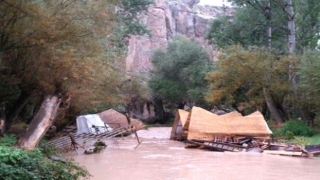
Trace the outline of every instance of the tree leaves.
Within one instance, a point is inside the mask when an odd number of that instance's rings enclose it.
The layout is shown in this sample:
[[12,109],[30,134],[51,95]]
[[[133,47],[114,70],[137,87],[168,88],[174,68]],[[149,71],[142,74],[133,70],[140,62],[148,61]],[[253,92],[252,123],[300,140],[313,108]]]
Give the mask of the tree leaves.
[[265,48],[251,47],[247,49],[240,46],[232,46],[224,50],[217,63],[215,70],[207,74],[207,79],[210,89],[206,96],[206,100],[217,105],[221,104],[243,106],[254,109],[260,107],[264,101],[264,97],[262,91],[265,86],[272,90],[274,96],[281,100],[281,95],[287,90],[288,84],[286,76],[287,68],[287,63],[285,59],[278,59],[275,53]]
[[153,56],[153,63],[155,67],[152,78],[149,82],[149,84],[154,93],[161,96],[170,102],[178,104],[187,101],[198,103],[203,100],[203,95],[206,89],[206,85],[204,77],[209,68],[209,58],[202,46],[182,36],[176,36],[168,45],[166,50],[160,49],[154,52]]

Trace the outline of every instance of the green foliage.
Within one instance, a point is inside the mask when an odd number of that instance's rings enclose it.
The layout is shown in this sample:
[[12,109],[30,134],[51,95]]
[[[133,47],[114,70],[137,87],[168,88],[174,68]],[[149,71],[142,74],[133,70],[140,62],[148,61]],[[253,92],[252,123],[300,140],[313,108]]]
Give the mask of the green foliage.
[[[230,0],[237,8],[232,17],[222,17],[212,21],[207,36],[207,38],[220,47],[225,47],[234,44],[240,44],[245,47],[254,45],[259,46],[263,45],[267,47],[268,39],[266,31],[269,26],[272,30],[271,44],[272,42],[272,48],[285,52],[287,48],[286,46],[287,42],[288,29],[287,26],[287,15],[285,11],[285,1],[277,1],[273,0],[269,1],[261,0]],[[316,0],[300,1],[302,0],[293,0],[294,10],[294,18],[296,26],[297,49],[301,53],[305,48],[309,48],[313,49],[318,46],[319,32],[320,28],[319,24],[320,14],[319,9],[320,5],[320,1]],[[270,8],[267,8],[267,2],[270,2]]]
[[309,127],[307,124],[302,121],[296,120],[292,120],[285,123],[285,124],[276,130],[275,135],[278,136],[285,136],[289,135],[300,136],[305,136],[309,137],[314,135],[318,133],[317,132]]
[[320,145],[320,134],[318,134],[316,135],[311,137],[312,140],[311,141],[312,144],[316,144]]
[[265,5],[260,1],[240,1],[236,0],[238,7],[232,16],[223,16],[216,19],[211,22],[209,29],[205,37],[210,40],[214,44],[221,48],[224,48],[231,45],[239,44],[244,47],[255,46],[267,46],[268,40],[266,29],[268,24],[273,27],[272,32],[272,48],[280,50],[286,50],[286,45],[287,33],[284,29],[279,27],[286,23],[286,16],[283,12],[281,8],[275,3],[271,3],[271,20],[266,16],[268,16],[265,11]]
[[320,135],[314,135],[316,136],[308,137],[303,136],[299,136],[293,137],[295,138],[290,141],[292,143],[298,144],[302,146],[313,145],[320,145]]
[[287,140],[290,140],[294,138],[294,133],[290,131],[286,131],[286,134],[285,135]]
[[299,87],[301,91],[302,96],[306,103],[314,105],[313,106],[313,111],[317,112],[319,110],[320,100],[320,94],[319,96],[320,88],[320,74],[319,76],[320,68],[320,53],[317,51],[310,51],[310,50],[305,52],[302,56],[300,65],[298,67],[298,74],[300,78]]
[[0,145],[3,146],[7,146],[9,147],[14,145],[17,140],[17,137],[14,135],[12,135],[4,134],[3,137],[0,137]]
[[142,24],[139,19],[139,15],[146,13],[149,6],[155,2],[152,0],[123,0],[120,4],[118,9],[117,10],[117,14],[116,18],[117,24],[113,27],[114,35],[112,39],[116,45],[120,48],[126,48],[127,43],[125,39],[127,37],[129,37],[129,35],[140,35],[149,34],[150,36],[150,32],[147,28],[146,25]]
[[8,180],[12,179],[21,180],[44,179],[53,179],[70,180],[79,179],[82,177],[89,177],[88,172],[80,167],[70,162],[63,163],[61,162],[54,162],[44,157],[40,150],[35,150],[30,152],[15,148],[8,147],[4,146],[0,146],[0,178]]
[[196,43],[182,36],[176,36],[168,45],[167,50],[160,49],[154,52],[152,57],[155,69],[151,78],[149,85],[155,94],[160,96],[169,102],[178,104],[187,101],[199,103],[203,101],[203,97],[206,89],[205,75],[209,68],[209,60],[208,56],[203,47]]
[[[111,106],[124,103],[126,99],[122,98],[118,88],[123,80],[124,70],[123,66],[125,57],[123,49],[115,45],[115,40],[119,43],[124,42],[124,35],[133,34],[143,34],[144,29],[138,20],[138,14],[142,11],[146,10],[151,1],[147,0],[97,0],[93,1],[79,0],[72,0],[68,1],[62,0],[51,1],[31,0],[27,1],[13,0],[0,1],[0,43],[0,90],[0,103],[4,102],[8,105],[14,104],[21,92],[41,98],[45,95],[55,93],[69,96],[67,104],[73,104],[70,116],[88,111],[96,112]],[[113,31],[116,25],[124,29],[122,31]],[[7,106],[8,114],[15,110]],[[121,38],[113,39],[123,32]],[[122,14],[120,20],[117,13]]]
[[293,138],[292,138],[290,142],[296,144],[298,144],[304,147],[304,146],[309,145],[313,145],[312,142],[312,138],[310,137],[297,136]]
[[318,46],[318,41],[320,37],[319,31],[320,29],[320,2],[317,0],[310,0],[306,1],[296,0],[294,2],[295,8],[297,12],[295,17],[296,21],[296,24],[298,28],[296,33],[298,44],[298,49],[302,50],[308,48],[313,49]]
[[207,80],[210,88],[206,95],[206,100],[216,105],[231,105],[234,107],[238,107],[249,110],[249,112],[253,110],[260,109],[265,99],[263,95],[263,88],[268,87],[271,91],[273,96],[280,102],[283,94],[285,93],[288,87],[287,79],[285,77],[287,74],[287,66],[286,59],[280,59],[275,52],[273,52],[266,48],[253,47],[245,48],[238,46],[232,46],[223,51],[219,58],[214,71],[207,73]]
[[44,149],[37,149],[33,151],[27,151],[20,149],[12,147],[17,140],[17,136],[4,134],[4,135],[0,140],[0,175],[1,179],[9,180],[13,179],[17,180],[46,179],[52,179],[73,180],[82,178],[87,178],[90,176],[86,170],[71,162],[62,162],[49,160],[47,157],[56,153],[52,148],[48,147],[44,147]]

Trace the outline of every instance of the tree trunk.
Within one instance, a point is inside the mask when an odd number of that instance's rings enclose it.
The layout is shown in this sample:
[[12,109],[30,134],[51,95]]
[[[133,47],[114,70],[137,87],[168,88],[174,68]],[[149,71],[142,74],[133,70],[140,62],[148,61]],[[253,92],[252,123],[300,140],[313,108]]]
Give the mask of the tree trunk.
[[31,97],[32,96],[24,91],[21,91],[21,92],[18,99],[14,104],[11,111],[9,113],[6,120],[5,131],[9,130],[10,129],[12,124],[15,122],[19,114],[23,108],[27,103]]
[[285,120],[281,114],[278,108],[277,107],[276,103],[270,92],[271,91],[267,88],[264,88],[264,94],[265,98],[268,108],[269,109],[271,114],[274,118],[278,124],[284,123],[285,121]]
[[[285,10],[287,14],[288,18],[288,28],[289,32],[288,37],[288,50],[290,54],[294,54],[296,51],[296,37],[295,22],[294,18],[295,16],[293,7],[292,0],[286,0],[286,5]],[[290,63],[289,68],[289,79],[293,93],[296,97],[297,101],[299,101],[300,98],[298,94],[298,88],[297,84],[296,71],[295,67],[293,63]],[[300,114],[304,121],[308,122],[308,123],[312,121],[313,119],[311,115],[310,117],[311,112],[309,112],[306,108],[300,107],[298,108],[297,108],[300,113]]]
[[266,29],[267,37],[267,46],[270,50],[272,47],[272,29],[270,21],[271,21],[271,11],[270,0],[266,0],[265,3],[265,12],[264,12],[265,14],[264,15],[267,22],[267,31]]
[[153,98],[154,108],[156,120],[160,123],[164,123],[165,121],[165,112],[164,110],[162,98],[158,97],[155,97]]
[[6,120],[5,113],[5,103],[1,103],[0,106],[0,136],[4,133],[5,127],[5,118]]
[[61,98],[57,95],[47,95],[44,99],[39,110],[37,114],[31,122],[23,137],[22,136],[16,144],[17,147],[27,150],[32,150],[37,146],[39,142],[46,132],[50,126],[52,126],[54,120],[57,114],[57,111],[61,102]]
[[293,7],[292,0],[286,0],[286,5],[285,10],[287,14],[288,20],[288,28],[289,32],[288,39],[288,49],[291,54],[295,53],[296,49],[296,40],[295,29],[294,12]]

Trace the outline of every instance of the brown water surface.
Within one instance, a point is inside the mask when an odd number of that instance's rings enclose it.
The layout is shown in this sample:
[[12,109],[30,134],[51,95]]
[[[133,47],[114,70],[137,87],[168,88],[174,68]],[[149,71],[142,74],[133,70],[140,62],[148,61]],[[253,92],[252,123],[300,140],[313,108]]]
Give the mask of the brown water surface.
[[139,137],[144,141],[135,149],[137,142],[135,137],[126,137],[123,141],[122,139],[107,141],[108,146],[102,153],[89,155],[76,155],[72,156],[75,161],[86,167],[93,176],[91,179],[96,180],[276,180],[280,179],[301,180],[320,180],[320,158],[307,158],[272,155],[257,153],[245,153],[217,152],[195,149],[185,149],[183,143],[175,141],[168,140],[170,128],[153,128],[146,131],[139,132]]

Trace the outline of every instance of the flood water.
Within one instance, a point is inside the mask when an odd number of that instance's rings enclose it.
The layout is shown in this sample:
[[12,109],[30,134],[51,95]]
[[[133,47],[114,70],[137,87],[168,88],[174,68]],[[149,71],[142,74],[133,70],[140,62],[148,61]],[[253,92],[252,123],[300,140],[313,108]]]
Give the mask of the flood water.
[[86,167],[92,175],[92,180],[190,180],[277,180],[281,179],[300,180],[320,180],[320,158],[305,158],[263,154],[264,153],[244,153],[218,152],[196,149],[185,149],[183,143],[169,140],[170,128],[151,128],[148,130],[143,130],[138,134],[142,142],[136,149],[137,141],[134,136],[123,139],[111,140],[107,141],[108,147],[102,152],[98,154],[84,155],[72,155],[72,158],[81,165]]

